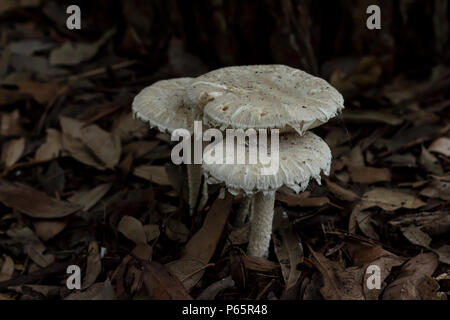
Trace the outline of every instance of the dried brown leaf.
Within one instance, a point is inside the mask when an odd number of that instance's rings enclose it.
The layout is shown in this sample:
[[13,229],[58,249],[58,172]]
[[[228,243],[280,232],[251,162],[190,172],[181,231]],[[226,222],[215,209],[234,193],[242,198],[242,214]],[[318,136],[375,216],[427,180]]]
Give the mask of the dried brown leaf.
[[68,200],[73,203],[77,204],[83,208],[83,210],[87,211],[93,207],[99,201],[106,195],[113,185],[110,183],[104,183],[106,184],[101,184],[90,190],[82,190],[77,192],[71,196]]
[[229,214],[231,210],[232,200],[231,196],[227,193],[225,199],[217,198],[211,207],[207,214],[204,222],[200,230],[192,236],[192,237],[186,245],[184,252],[181,257],[183,259],[198,260],[206,264],[207,264],[213,255],[216,249],[216,247],[222,235],[223,230],[228,219]]
[[1,265],[0,272],[0,282],[5,281],[11,279],[14,272],[14,262],[12,258],[4,254],[3,255],[3,264]]
[[387,168],[362,167],[349,166],[348,169],[351,178],[353,182],[370,184],[380,182],[389,182],[391,179],[391,174],[389,169]]
[[88,151],[82,141],[71,136],[71,135],[63,133],[62,139],[63,145],[64,150],[68,152],[70,156],[80,162],[93,167],[99,170],[105,170],[104,165],[98,162]]
[[277,256],[285,283],[285,292],[296,284],[302,272],[296,267],[303,262],[304,257],[302,244],[294,230],[287,220],[287,216],[278,214],[278,211],[274,222],[276,231],[273,234],[272,238],[274,245],[275,252]]
[[169,218],[167,222],[166,229],[165,229],[167,237],[173,241],[183,243],[187,241],[190,235],[190,231],[189,230],[180,220],[172,218]]
[[52,238],[61,232],[67,226],[68,220],[41,220],[37,221],[34,221],[33,224],[35,232],[38,237],[45,242]]
[[128,141],[133,138],[141,138],[145,136],[148,132],[148,126],[143,122],[134,118],[131,112],[129,113],[125,113],[120,116],[114,123],[112,129],[112,133],[120,137],[122,141]]
[[109,133],[98,126],[93,124],[89,125],[77,120],[65,117],[60,117],[60,122],[63,132],[63,145],[75,159],[88,165],[96,167],[98,169],[104,169],[104,167],[112,169],[119,163],[121,152],[121,144],[120,139],[117,135]]
[[196,260],[188,259],[179,259],[181,260],[176,260],[166,264],[165,265],[173,275],[174,275],[181,281],[188,292],[195,286],[202,277],[205,272],[205,267],[204,269],[205,264],[200,261]]
[[450,157],[450,138],[446,137],[441,137],[436,140],[430,145],[428,149],[430,152],[434,152],[439,153],[447,157]]
[[58,95],[62,93],[67,87],[61,87],[60,83],[54,82],[40,82],[32,80],[20,80],[15,83],[19,88],[21,93],[27,94],[34,98],[39,103],[44,105],[48,103]]
[[427,276],[430,277],[436,269],[438,265],[438,260],[435,254],[431,253],[422,253],[406,262],[403,266],[397,278],[386,287],[382,296],[383,300],[418,300],[422,299],[419,289],[422,279]]
[[2,151],[1,155],[0,162],[4,164],[6,168],[13,166],[21,157],[24,151],[25,147],[26,140],[22,137],[23,138],[15,139],[11,140],[5,143],[2,147]]
[[108,41],[115,32],[115,30],[110,30],[103,35],[100,39],[92,43],[71,42],[67,41],[59,47],[52,50],[50,56],[49,61],[51,65],[55,65],[74,66],[79,64],[82,62],[89,60],[95,56],[100,48]]
[[403,121],[403,119],[392,114],[388,112],[379,111],[373,110],[355,111],[351,110],[346,110],[343,114],[344,120],[351,122],[355,122],[359,124],[364,122],[371,123],[383,123],[388,124],[394,126],[400,125]]
[[15,109],[15,110],[9,113],[0,113],[0,135],[5,136],[18,135],[22,132],[22,128],[20,122],[20,114],[18,109]]
[[328,179],[324,179],[326,183],[328,188],[335,196],[341,200],[350,201],[354,201],[360,197],[352,191],[344,188],[339,185],[336,183],[332,182]]
[[113,288],[109,279],[108,278],[105,282],[101,283],[96,283],[91,286],[85,291],[81,291],[77,290],[78,291],[73,292],[63,299],[66,300],[115,300],[116,296]]
[[248,256],[244,255],[243,257],[242,255],[242,261],[246,269],[261,272],[268,272],[279,269],[280,265],[279,264],[266,259],[261,257],[253,256]]
[[143,165],[143,166],[136,167],[133,173],[134,175],[160,185],[170,185],[170,182],[164,166]]
[[322,254],[315,252],[310,248],[310,251],[312,255],[312,261],[322,275],[324,284],[320,291],[325,299],[330,300],[364,300],[364,297],[362,285],[362,280],[365,269],[356,267],[345,268],[342,263],[326,259]]
[[143,226],[145,234],[146,234],[147,242],[150,242],[159,237],[160,233],[160,229],[159,225],[153,224],[149,224]]
[[276,199],[288,205],[288,206],[311,207],[320,207],[330,203],[329,199],[326,197],[305,197],[304,195],[290,194],[281,193],[277,193]]
[[430,172],[438,175],[442,175],[443,173],[443,169],[438,159],[431,153],[425,148],[422,145],[422,149],[419,161],[421,165],[422,165]]
[[80,209],[80,207],[69,202],[54,199],[49,197],[44,193],[43,193],[25,185],[17,183],[11,183],[0,179],[0,202],[9,207],[11,207],[25,214],[34,218],[42,218],[46,219],[67,217]]
[[416,209],[426,204],[418,198],[406,193],[400,191],[383,188],[375,188],[365,193],[362,198],[361,202],[361,206],[360,210],[364,210],[371,207],[377,206],[387,211],[391,211],[396,210],[402,208],[412,209]]
[[123,216],[118,225],[117,230],[130,240],[138,244],[146,244],[147,240],[145,232],[141,222],[135,218],[127,215]]
[[151,299],[162,300],[192,300],[191,296],[189,295],[184,286],[178,278],[170,273],[167,268],[160,264],[153,261],[149,263],[144,265],[143,280],[147,289],[149,295]]
[[130,153],[132,154],[134,158],[139,158],[148,153],[153,149],[159,144],[159,141],[154,140],[156,141],[134,141],[129,143],[123,147],[123,152],[126,153]]
[[88,251],[87,262],[87,266],[85,276],[83,283],[83,289],[90,287],[94,283],[98,276],[101,272],[102,268],[101,260],[99,252],[99,247],[97,242],[93,241],[89,244]]
[[49,161],[63,154],[63,142],[61,133],[57,130],[50,128],[47,131],[47,135],[46,140],[36,151],[34,159],[37,161]]
[[435,180],[437,181],[434,181],[420,192],[420,195],[425,196],[429,198],[439,198],[446,201],[450,201],[450,182]]

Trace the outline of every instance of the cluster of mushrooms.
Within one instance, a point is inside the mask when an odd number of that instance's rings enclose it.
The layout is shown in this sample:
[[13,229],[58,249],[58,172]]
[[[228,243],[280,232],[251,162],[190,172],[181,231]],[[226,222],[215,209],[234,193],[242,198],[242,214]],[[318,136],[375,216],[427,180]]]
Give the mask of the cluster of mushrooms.
[[[142,90],[135,98],[132,106],[135,117],[164,132],[172,133],[176,128],[184,128],[192,132],[194,120],[202,120],[205,127],[216,128],[223,132],[227,129],[255,129],[267,129],[269,136],[272,129],[279,129],[279,169],[272,174],[261,175],[261,169],[268,165],[258,162],[254,164],[205,164],[188,164],[187,169],[189,196],[188,203],[192,213],[199,197],[202,174],[208,183],[221,183],[233,196],[242,193],[244,197],[237,217],[238,223],[246,220],[249,207],[250,232],[247,253],[252,256],[267,257],[270,243],[276,191],[284,185],[298,193],[304,191],[313,177],[320,184],[321,172],[328,176],[331,163],[331,152],[327,144],[319,137],[308,130],[319,126],[338,114],[344,108],[342,95],[326,81],[300,70],[282,65],[252,65],[228,67],[215,70],[195,78],[181,78],[160,81]],[[246,153],[250,150],[246,144]],[[224,150],[225,158],[228,153]]]

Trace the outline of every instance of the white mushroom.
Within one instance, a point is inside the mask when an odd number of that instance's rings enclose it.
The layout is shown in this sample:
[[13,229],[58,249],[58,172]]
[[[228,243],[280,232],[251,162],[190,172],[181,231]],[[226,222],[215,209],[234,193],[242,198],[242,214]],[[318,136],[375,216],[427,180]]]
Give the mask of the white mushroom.
[[228,127],[245,129],[249,128],[260,129],[279,128],[282,132],[296,130],[301,136],[309,129],[316,127],[326,122],[344,108],[342,95],[326,81],[297,69],[282,65],[252,65],[228,67],[212,71],[194,79],[190,83],[188,91],[189,100],[200,102],[199,108],[203,110],[203,119],[205,124],[223,129]]
[[[148,124],[150,128],[157,127],[159,131],[171,134],[175,129],[182,128],[189,130],[192,134],[193,128],[192,111],[191,105],[186,98],[186,87],[193,78],[179,78],[159,81],[150,86],[143,89],[134,99],[132,104],[132,108],[135,118],[139,119]],[[202,178],[201,165],[197,164],[187,164],[188,196],[188,203],[192,214],[197,202]]]
[[[243,192],[248,196],[254,195],[250,236],[248,248],[248,255],[267,257],[270,242],[274,209],[275,191],[284,185],[292,189],[296,192],[300,192],[306,189],[311,178],[315,179],[320,184],[321,172],[328,176],[331,162],[331,152],[327,144],[319,136],[307,131],[303,136],[293,133],[288,133],[280,137],[279,146],[279,168],[276,173],[269,175],[261,175],[262,169],[269,167],[260,163],[254,164],[226,164],[227,151],[225,146],[223,164],[203,164],[203,169],[208,178],[208,183],[223,183],[232,194]],[[246,148],[247,156],[250,150]]]
[[[327,82],[321,78],[315,77],[303,71],[283,65],[251,65],[249,66],[240,66],[228,67],[212,71],[192,80],[187,91],[188,99],[198,106],[194,109],[197,119],[203,112],[203,120],[206,125],[213,127],[218,127],[222,130],[226,128],[247,129],[266,129],[275,128],[283,132],[291,132],[295,131],[302,135],[308,130],[326,122],[344,108],[342,95]],[[244,222],[248,213],[248,208],[253,199],[244,199],[238,210],[235,223],[238,227]]]

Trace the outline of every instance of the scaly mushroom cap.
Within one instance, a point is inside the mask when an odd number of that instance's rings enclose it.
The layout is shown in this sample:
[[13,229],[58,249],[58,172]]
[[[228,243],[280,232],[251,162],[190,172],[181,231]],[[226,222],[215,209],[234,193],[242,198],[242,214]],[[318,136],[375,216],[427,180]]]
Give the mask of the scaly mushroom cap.
[[[279,141],[279,169],[275,174],[269,175],[261,175],[261,168],[270,166],[259,163],[255,164],[248,164],[249,160],[249,147],[246,148],[246,164],[226,164],[226,159],[231,154],[226,151],[226,143],[223,141],[224,152],[223,153],[224,159],[223,164],[207,164],[205,162],[202,166],[205,174],[208,178],[208,183],[224,183],[231,194],[238,194],[241,190],[248,195],[261,191],[265,193],[276,190],[284,185],[298,192],[305,190],[309,184],[309,180],[313,178],[320,184],[321,179],[320,175],[322,171],[329,176],[330,167],[332,158],[330,149],[326,143],[318,136],[310,132],[306,132],[302,137],[295,133],[290,133],[280,136]],[[270,152],[270,143],[267,148]]]
[[192,131],[193,124],[191,120],[191,109],[189,104],[186,99],[186,87],[193,78],[179,78],[159,81],[150,86],[143,89],[134,99],[132,104],[132,108],[134,116],[144,122],[149,124],[150,128],[156,127],[162,132],[172,133],[175,129],[182,128]]
[[228,67],[209,72],[192,80],[188,89],[189,100],[198,104],[198,108],[203,109],[203,118],[207,125],[223,129],[228,127],[245,129],[250,128],[277,128],[283,131],[297,131],[301,136],[307,130],[318,126],[326,122],[344,108],[342,95],[327,82],[321,78],[315,77],[303,71],[282,65],[252,65],[244,66]]

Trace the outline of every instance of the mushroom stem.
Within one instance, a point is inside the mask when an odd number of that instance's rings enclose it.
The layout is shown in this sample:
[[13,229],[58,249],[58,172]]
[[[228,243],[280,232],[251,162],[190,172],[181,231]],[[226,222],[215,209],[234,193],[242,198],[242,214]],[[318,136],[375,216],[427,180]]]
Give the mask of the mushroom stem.
[[241,201],[238,208],[235,220],[235,226],[238,227],[242,227],[245,223],[246,220],[249,215],[250,210],[251,212],[251,208],[253,197],[254,196],[244,196],[244,197]]
[[271,191],[264,195],[263,192],[258,192],[254,197],[252,213],[252,221],[251,225],[248,249],[248,255],[262,257],[267,257],[269,248],[272,230],[272,225],[274,213],[275,191]]
[[202,176],[202,170],[201,165],[197,164],[188,164],[187,166],[188,194],[188,203],[191,215],[193,215],[197,201],[199,196]]

